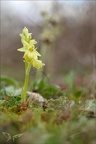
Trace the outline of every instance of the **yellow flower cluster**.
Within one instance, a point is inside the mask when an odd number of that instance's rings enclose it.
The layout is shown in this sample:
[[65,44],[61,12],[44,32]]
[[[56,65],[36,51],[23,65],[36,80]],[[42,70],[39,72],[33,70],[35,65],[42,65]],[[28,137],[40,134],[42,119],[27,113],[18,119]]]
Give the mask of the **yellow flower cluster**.
[[18,51],[23,52],[24,52],[24,56],[23,57],[25,61],[25,62],[29,63],[34,67],[38,69],[43,67],[42,66],[46,65],[44,63],[43,64],[41,60],[38,60],[38,57],[42,56],[36,51],[35,44],[38,43],[34,40],[36,39],[32,39],[32,33],[29,33],[27,28],[25,27],[22,32],[22,34],[20,34],[21,38],[21,43],[22,41],[23,47],[19,49],[18,50]]

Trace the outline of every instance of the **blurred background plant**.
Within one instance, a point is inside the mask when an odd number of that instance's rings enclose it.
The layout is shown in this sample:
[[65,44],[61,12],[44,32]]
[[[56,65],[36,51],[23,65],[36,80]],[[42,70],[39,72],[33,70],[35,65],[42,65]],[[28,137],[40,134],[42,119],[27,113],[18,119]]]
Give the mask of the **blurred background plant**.
[[[40,53],[41,53],[43,57],[42,59],[45,63],[46,61],[46,71],[44,72],[43,68],[42,71],[42,72],[43,73],[39,72],[39,76],[41,73],[41,75],[45,73],[46,74],[49,73],[52,75],[54,74],[54,68],[55,70],[54,66],[55,62],[54,63],[55,54],[56,48],[55,50],[56,45],[55,44],[57,39],[58,41],[58,36],[60,35],[61,29],[60,24],[60,20],[61,16],[60,15],[58,16],[59,13],[58,13],[54,11],[53,12],[52,14],[48,14],[48,12],[44,11],[42,11],[41,14],[43,18],[43,27],[42,32],[40,36]],[[38,74],[38,71],[37,72]]]
[[[95,17],[96,9],[96,1],[85,1],[87,0],[79,1],[61,1],[57,0],[55,1],[27,1],[1,1],[1,27],[0,31],[1,49],[1,54],[0,58],[1,66],[1,75],[7,75],[17,79],[18,80],[23,80],[24,75],[23,64],[21,58],[22,54],[20,54],[16,51],[18,47],[21,47],[20,39],[18,35],[22,30],[24,26],[28,27],[29,31],[32,31],[34,37],[38,42],[37,47],[39,51],[43,51],[46,63],[46,68],[44,71],[45,75],[47,72],[51,74],[54,81],[57,80],[64,81],[64,73],[72,70],[76,70],[80,74],[84,73],[90,75],[86,79],[86,83],[92,84],[95,80],[96,70],[96,21]],[[34,77],[35,75],[35,70],[31,70],[31,76]],[[91,81],[87,82],[87,79]],[[47,46],[47,51],[46,49]]]

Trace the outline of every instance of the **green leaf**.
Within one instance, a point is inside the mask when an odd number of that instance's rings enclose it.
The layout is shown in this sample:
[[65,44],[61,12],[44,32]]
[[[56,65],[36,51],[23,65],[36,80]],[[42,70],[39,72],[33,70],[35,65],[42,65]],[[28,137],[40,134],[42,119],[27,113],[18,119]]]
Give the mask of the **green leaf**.
[[22,88],[18,88],[20,89],[15,89],[14,96],[20,96],[22,92]]
[[67,84],[70,89],[73,87],[74,83],[75,75],[74,71],[69,72],[66,76],[65,74],[64,80],[66,84]]
[[3,82],[16,86],[18,85],[18,82],[12,78],[4,76],[1,76],[0,79],[0,83]]
[[7,96],[10,96],[14,95],[15,90],[14,86],[7,86],[9,87],[5,87],[5,91]]

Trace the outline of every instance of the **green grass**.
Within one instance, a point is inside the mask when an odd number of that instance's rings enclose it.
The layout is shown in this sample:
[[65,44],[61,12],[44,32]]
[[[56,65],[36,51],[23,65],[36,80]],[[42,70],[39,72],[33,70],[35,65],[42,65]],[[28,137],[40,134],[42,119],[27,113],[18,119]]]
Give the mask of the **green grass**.
[[[93,84],[94,90],[89,88],[81,82],[79,85],[75,80],[77,76],[72,72],[65,75],[64,82],[61,87],[61,85],[54,84],[50,82],[50,78],[48,77],[34,81],[30,83],[29,90],[41,94],[45,101],[41,107],[39,101],[34,101],[31,103],[21,103],[21,96],[22,84],[12,78],[8,77],[4,77],[4,76],[0,78],[0,142],[3,144],[7,143],[8,144],[14,143],[17,144],[95,144],[96,139],[95,135],[96,131],[96,103],[95,98],[96,92],[96,88]],[[92,100],[91,95],[95,95]]]

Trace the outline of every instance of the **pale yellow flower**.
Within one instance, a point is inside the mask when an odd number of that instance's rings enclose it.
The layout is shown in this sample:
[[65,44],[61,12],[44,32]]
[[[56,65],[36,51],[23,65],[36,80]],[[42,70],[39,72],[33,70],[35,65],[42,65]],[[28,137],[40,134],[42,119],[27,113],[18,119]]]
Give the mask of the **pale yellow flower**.
[[44,67],[44,62],[43,64],[41,60],[37,60],[39,59],[37,58],[41,56],[39,52],[38,53],[35,47],[35,44],[38,42],[34,40],[36,39],[32,39],[32,34],[30,33],[28,33],[28,29],[25,27],[22,32],[22,34],[20,34],[21,37],[21,41],[23,45],[23,47],[18,49],[18,51],[23,52],[24,52],[24,56],[23,57],[25,62],[29,63],[34,67],[38,69],[42,67],[43,65]]

